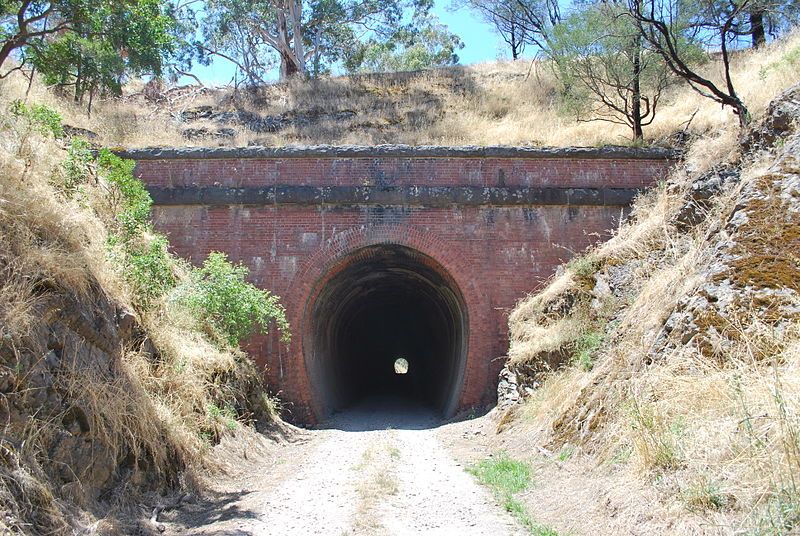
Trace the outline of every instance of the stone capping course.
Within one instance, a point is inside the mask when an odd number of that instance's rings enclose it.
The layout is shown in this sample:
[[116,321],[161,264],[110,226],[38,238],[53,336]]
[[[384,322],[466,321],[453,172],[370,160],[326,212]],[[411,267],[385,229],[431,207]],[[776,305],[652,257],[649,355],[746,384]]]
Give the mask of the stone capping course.
[[650,160],[678,160],[682,153],[674,149],[657,147],[647,148],[620,146],[586,147],[525,147],[503,146],[417,146],[385,144],[386,145],[364,146],[356,145],[334,146],[329,145],[270,147],[255,146],[247,147],[156,147],[115,151],[118,156],[138,160],[201,159],[222,159],[293,158],[363,158],[386,157],[425,158],[493,158],[556,159],[627,159]]

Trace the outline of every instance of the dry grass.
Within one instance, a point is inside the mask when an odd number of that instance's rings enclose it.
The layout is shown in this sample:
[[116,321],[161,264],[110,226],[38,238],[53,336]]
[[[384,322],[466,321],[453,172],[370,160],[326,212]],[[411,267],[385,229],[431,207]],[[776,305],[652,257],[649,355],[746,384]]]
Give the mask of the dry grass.
[[361,461],[355,468],[360,476],[357,491],[359,502],[355,513],[354,528],[358,534],[385,534],[387,530],[381,521],[377,509],[386,500],[387,496],[398,494],[398,485],[396,477],[398,451],[393,445],[391,439],[371,443],[363,453]]
[[[329,78],[308,82],[300,80],[266,86],[256,91],[235,93],[225,88],[192,88],[164,93],[161,101],[146,100],[140,87],[130,86],[127,98],[97,102],[92,119],[78,106],[59,104],[69,124],[94,130],[105,145],[133,147],[163,145],[202,145],[373,144],[388,143],[460,145],[539,145],[548,146],[630,144],[630,132],[623,126],[597,122],[582,122],[563,110],[557,81],[546,62],[494,62],[463,67],[420,72]],[[667,94],[655,122],[644,131],[648,141],[664,140],[687,127],[692,134],[716,133],[702,146],[693,146],[698,166],[733,147],[738,130],[730,113],[680,83]],[[795,82],[800,63],[800,36],[794,33],[760,50],[737,53],[732,63],[735,85],[757,119],[763,113],[770,97]],[[234,115],[265,117],[287,121],[276,131],[251,131],[234,118],[230,124],[207,121],[180,123],[177,119],[183,111],[203,105]],[[235,127],[237,134],[230,138],[207,137],[188,141],[180,134],[186,127],[205,127],[214,131],[223,126]],[[24,98],[28,82],[19,76],[0,82],[0,93],[10,98]],[[29,101],[55,104],[55,97],[35,82]],[[713,80],[721,80],[720,63],[713,59],[702,70]]]
[[[135,494],[191,482],[193,470],[215,468],[207,454],[220,437],[260,419],[263,424],[275,417],[273,404],[264,394],[255,365],[242,353],[217,348],[183,319],[187,313],[165,303],[135,315],[137,328],[126,335],[116,331],[115,316],[121,311],[134,311],[130,289],[107,254],[108,194],[102,178],[83,185],[78,196],[64,196],[59,188],[66,149],[57,141],[38,134],[23,121],[0,114],[0,383],[0,416],[4,427],[0,434],[0,503],[12,524],[29,523],[39,532],[65,532],[67,524],[78,523],[62,501],[99,513],[98,493],[103,492],[107,503],[126,509]],[[79,440],[81,448],[69,446]]]
[[[665,526],[676,516],[686,518],[689,512],[711,533],[794,534],[800,527],[800,398],[800,325],[797,318],[798,297],[791,292],[800,274],[790,247],[795,241],[796,211],[787,208],[791,195],[776,187],[797,174],[796,155],[787,151],[775,166],[776,154],[740,155],[734,131],[725,127],[699,138],[689,149],[687,166],[674,172],[668,183],[638,200],[633,217],[611,240],[586,254],[592,262],[583,266],[570,266],[543,291],[522,301],[510,316],[512,362],[523,365],[552,350],[552,343],[569,345],[577,330],[596,329],[591,308],[574,306],[584,302],[575,299],[603,278],[614,280],[613,321],[605,326],[606,340],[590,373],[564,362],[561,370],[539,378],[541,384],[519,411],[518,427],[528,431],[531,441],[557,451],[563,444],[579,445],[597,468],[591,471],[592,478],[610,478],[601,467],[619,467],[630,481],[656,492],[660,506],[651,510]],[[715,198],[704,223],[686,232],[675,227],[675,216],[686,201],[691,181],[706,170],[743,163],[741,182]],[[668,321],[694,301],[717,303],[721,313],[694,312],[695,328],[673,331]],[[732,285],[732,296],[707,294],[707,285]],[[749,212],[744,224],[730,228],[731,215],[746,206]],[[690,532],[691,523],[676,525],[676,533]],[[740,55],[740,60],[758,64],[755,54]],[[765,92],[759,101],[763,107],[773,94]],[[597,531],[605,533],[600,519]]]

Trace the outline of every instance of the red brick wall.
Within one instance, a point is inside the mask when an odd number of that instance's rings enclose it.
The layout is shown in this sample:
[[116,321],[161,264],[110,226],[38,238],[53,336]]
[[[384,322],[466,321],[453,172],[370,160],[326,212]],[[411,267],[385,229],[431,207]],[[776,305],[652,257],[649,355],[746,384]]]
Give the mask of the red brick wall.
[[624,187],[639,187],[650,184],[654,176],[662,176],[665,165],[665,160],[621,159],[514,158],[394,157],[372,158],[261,158],[245,159],[237,158],[164,160],[141,161],[140,168],[149,185],[165,187],[208,186],[246,187],[288,184],[311,186],[354,186],[375,184],[448,186],[467,185],[485,186]]
[[[310,297],[321,289],[318,285],[346,263],[348,255],[366,245],[389,243],[408,246],[428,255],[448,273],[464,297],[470,323],[466,372],[459,400],[461,409],[493,400],[497,374],[507,349],[507,314],[519,299],[542,285],[562,262],[604,237],[619,224],[622,206],[455,206],[444,208],[409,206],[378,210],[373,206],[289,205],[219,206],[188,205],[155,207],[154,217],[157,228],[168,235],[174,251],[198,264],[212,251],[223,251],[250,267],[252,282],[281,296],[295,336],[287,349],[272,338],[255,338],[248,346],[258,363],[264,365],[271,388],[282,395],[295,421],[314,422],[317,406],[305,368],[303,354],[304,314]],[[161,187],[212,186],[252,187],[282,184],[347,186],[381,184],[446,186],[450,185],[584,187],[645,187],[664,176],[670,163],[664,159],[468,158],[345,158],[296,158],[140,159],[136,171],[148,185]]]

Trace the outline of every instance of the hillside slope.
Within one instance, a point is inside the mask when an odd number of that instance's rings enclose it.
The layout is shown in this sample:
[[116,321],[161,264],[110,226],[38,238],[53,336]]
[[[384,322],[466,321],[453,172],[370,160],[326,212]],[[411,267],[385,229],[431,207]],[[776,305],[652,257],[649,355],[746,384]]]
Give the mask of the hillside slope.
[[[212,447],[227,435],[247,436],[254,427],[279,432],[282,428],[262,385],[261,374],[244,354],[217,342],[198,329],[184,309],[163,299],[145,307],[130,277],[142,266],[115,262],[112,235],[130,222],[118,208],[130,183],[112,181],[108,170],[95,162],[82,144],[52,135],[61,127],[48,110],[36,108],[34,114],[0,114],[0,423],[0,531],[4,534],[59,534],[80,533],[123,534],[154,530],[140,504],[162,507],[175,497],[198,490],[197,478],[217,466]],[[137,238],[145,247],[159,243],[146,232]],[[180,264],[174,263],[174,278],[184,279]]]
[[795,534],[800,528],[800,325],[800,124],[800,86],[796,85],[775,99],[761,124],[710,162],[705,139],[696,140],[684,162],[663,186],[638,200],[632,219],[611,241],[570,262],[548,286],[520,302],[510,317],[510,362],[503,376],[498,427],[505,446],[528,459],[538,445],[540,470],[557,480],[528,496],[532,512],[549,524],[573,534],[663,533],[678,534]]
[[[426,71],[329,78],[307,81],[298,79],[249,91],[195,86],[165,88],[155,84],[127,88],[125,98],[96,102],[91,119],[84,109],[59,103],[69,125],[95,131],[99,142],[107,146],[138,147],[146,146],[219,145],[231,146],[254,145],[279,146],[285,145],[402,143],[413,145],[530,145],[553,146],[627,144],[631,139],[629,129],[615,124],[586,121],[565,110],[552,69],[544,62],[493,62],[487,64]],[[745,50],[733,57],[733,75],[737,89],[757,118],[761,116],[771,97],[794,83],[800,63],[800,34],[786,36],[761,50]],[[672,144],[678,140],[672,136],[687,129],[692,135],[716,131],[735,136],[730,112],[696,93],[683,84],[676,84],[664,97],[655,123],[644,130],[647,143]],[[0,92],[11,98],[25,98],[28,83],[21,75],[0,81]],[[28,100],[45,103],[53,101],[53,96],[35,83]],[[712,79],[721,79],[721,65],[713,56],[702,71]]]

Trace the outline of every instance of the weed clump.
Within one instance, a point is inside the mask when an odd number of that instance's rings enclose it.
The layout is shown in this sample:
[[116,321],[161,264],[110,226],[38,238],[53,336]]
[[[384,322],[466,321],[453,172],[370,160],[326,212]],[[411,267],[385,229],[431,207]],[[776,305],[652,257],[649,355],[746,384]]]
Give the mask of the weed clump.
[[550,527],[536,522],[530,515],[522,502],[515,495],[528,489],[532,482],[532,470],[528,464],[510,457],[503,451],[494,456],[483,460],[477,464],[467,468],[468,472],[477,478],[479,482],[490,488],[505,509],[533,536],[558,536],[557,532]]

